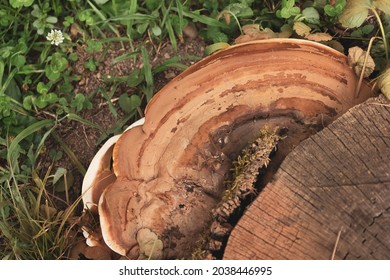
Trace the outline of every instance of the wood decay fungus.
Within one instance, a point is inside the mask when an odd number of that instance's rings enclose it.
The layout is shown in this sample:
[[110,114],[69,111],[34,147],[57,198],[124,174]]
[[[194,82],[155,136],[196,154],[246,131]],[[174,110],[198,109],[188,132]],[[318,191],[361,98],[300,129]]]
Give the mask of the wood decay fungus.
[[[371,95],[370,89],[364,84],[358,97],[354,97],[358,79],[348,65],[344,55],[326,46],[308,41],[291,39],[273,39],[246,43],[227,48],[203,59],[186,70],[170,82],[154,96],[147,106],[144,123],[127,130],[118,138],[114,147],[109,147],[104,158],[96,159],[105,166],[83,185],[83,191],[89,191],[89,200],[84,200],[85,205],[97,205],[104,242],[115,252],[130,259],[145,258],[185,258],[190,256],[195,241],[212,219],[212,211],[220,201],[232,162],[248,143],[253,143],[261,129],[266,125],[271,128],[279,127],[286,138],[279,142],[277,152],[270,165],[278,163],[298,143],[324,127],[353,106],[362,102]],[[111,149],[113,162],[111,171],[109,164]],[[151,251],[151,243],[159,245]]]

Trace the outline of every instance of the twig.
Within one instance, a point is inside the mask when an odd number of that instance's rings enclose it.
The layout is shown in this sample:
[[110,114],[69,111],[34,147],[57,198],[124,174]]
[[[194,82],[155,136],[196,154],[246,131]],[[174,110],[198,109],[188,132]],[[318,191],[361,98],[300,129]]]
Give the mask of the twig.
[[355,94],[355,98],[358,98],[359,96],[362,83],[364,76],[364,74],[366,66],[367,61],[370,54],[370,51],[372,47],[373,41],[378,38],[381,38],[379,37],[372,37],[369,42],[369,44],[366,53],[365,58],[362,69],[359,79]]
[[341,233],[343,229],[343,227],[341,227],[340,232],[339,230],[338,234],[333,250],[331,258],[331,260],[334,260],[338,245],[341,235]]

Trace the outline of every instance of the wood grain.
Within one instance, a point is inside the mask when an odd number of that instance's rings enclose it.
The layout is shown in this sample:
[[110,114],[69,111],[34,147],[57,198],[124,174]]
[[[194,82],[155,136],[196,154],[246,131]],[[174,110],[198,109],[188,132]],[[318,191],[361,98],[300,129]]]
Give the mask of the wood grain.
[[375,99],[370,99],[364,103],[353,108],[322,131],[302,142],[286,157],[272,181],[268,183],[256,199],[247,210],[231,233],[224,255],[224,259],[330,259],[339,233],[340,237],[336,250],[335,259],[390,259],[390,103]]

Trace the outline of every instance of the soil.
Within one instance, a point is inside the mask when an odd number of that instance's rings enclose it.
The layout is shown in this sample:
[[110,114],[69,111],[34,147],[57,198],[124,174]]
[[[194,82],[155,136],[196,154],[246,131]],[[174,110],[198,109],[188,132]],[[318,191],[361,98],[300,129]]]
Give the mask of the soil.
[[[84,119],[98,125],[106,131],[118,123],[118,120],[126,114],[121,109],[118,103],[118,99],[121,94],[126,93],[130,96],[132,94],[137,94],[136,89],[122,84],[116,89],[110,101],[118,112],[118,116],[115,117],[110,110],[109,103],[107,99],[101,94],[99,88],[103,88],[109,94],[113,83],[106,83],[105,77],[126,77],[136,69],[140,69],[144,66],[140,55],[135,59],[128,59],[114,64],[112,60],[121,55],[131,52],[130,46],[123,47],[118,43],[110,47],[103,56],[101,52],[92,54],[86,52],[84,47],[79,47],[77,51],[78,57],[78,61],[74,68],[74,74],[82,76],[75,88],[75,93],[83,93],[87,96],[91,97],[92,109],[81,111],[78,115]],[[56,131],[59,136],[75,155],[82,165],[87,169],[95,154],[105,141],[97,142],[102,137],[103,132],[91,126],[75,121],[68,121],[60,125]],[[204,56],[205,43],[199,36],[193,39],[188,38],[182,43],[178,43],[178,49],[174,50],[168,41],[157,45],[149,41],[149,42],[143,45],[147,48],[152,68],[158,66],[169,58],[195,56],[201,58]],[[73,183],[70,187],[69,194],[71,202],[80,196],[83,177],[69,157],[64,154],[62,158],[55,163],[54,167],[54,171],[59,167],[65,168],[72,178]],[[154,76],[154,91],[155,93],[183,70],[170,68]],[[100,59],[100,63],[98,69],[93,72],[86,70],[83,65],[92,56],[96,59]],[[117,133],[121,133],[129,124],[142,117],[143,106],[137,115],[129,120]],[[56,150],[60,149],[58,143],[53,139],[49,139],[47,150],[55,149]],[[51,163],[47,159],[43,159],[42,170],[46,170]],[[195,60],[184,60],[179,62],[188,66],[196,62]],[[114,135],[110,134],[105,140]],[[56,194],[61,198],[62,194]],[[63,197],[60,201],[65,201]]]

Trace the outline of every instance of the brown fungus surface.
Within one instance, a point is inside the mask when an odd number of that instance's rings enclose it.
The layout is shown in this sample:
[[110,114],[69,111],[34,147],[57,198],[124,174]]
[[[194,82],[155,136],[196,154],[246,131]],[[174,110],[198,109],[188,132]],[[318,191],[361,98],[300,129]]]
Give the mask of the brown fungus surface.
[[113,150],[113,171],[117,179],[105,187],[99,201],[98,209],[104,242],[115,252],[132,259],[147,257],[160,258],[178,258],[189,257],[195,242],[212,220],[212,209],[220,202],[233,160],[239,155],[241,150],[256,139],[260,130],[265,126],[281,128],[287,135],[279,144],[275,162],[279,162],[298,143],[324,127],[351,107],[370,97],[370,89],[364,85],[357,99],[355,92],[358,79],[348,65],[344,55],[323,45],[308,41],[289,39],[276,39],[252,42],[234,46],[214,54],[195,64],[175,78],[156,94],[146,108],[144,124],[130,129],[121,135]]

